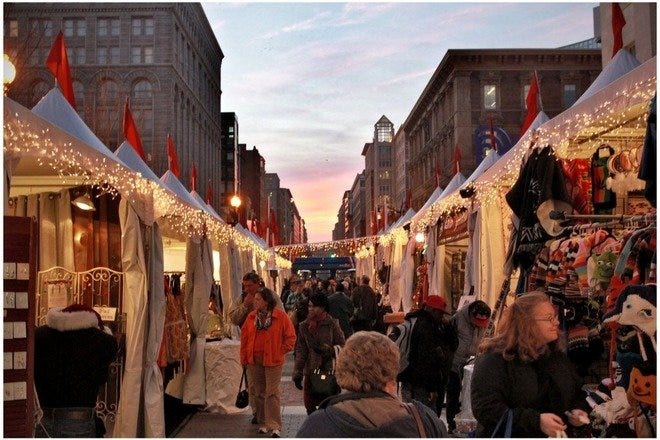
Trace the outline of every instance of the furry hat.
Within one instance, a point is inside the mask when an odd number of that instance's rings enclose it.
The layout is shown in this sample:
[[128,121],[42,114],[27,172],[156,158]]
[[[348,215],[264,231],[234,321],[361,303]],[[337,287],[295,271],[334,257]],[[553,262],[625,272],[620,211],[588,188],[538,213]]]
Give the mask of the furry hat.
[[104,325],[100,315],[95,310],[88,306],[83,304],[72,304],[65,308],[59,307],[55,307],[50,309],[47,314],[47,320],[46,325],[60,331],[71,331],[92,328],[97,328],[111,335],[110,329]]
[[632,325],[639,329],[652,338],[656,332],[656,286],[654,285],[630,285],[625,287],[621,292],[617,299],[614,309],[603,316],[603,323],[616,322],[622,325]]

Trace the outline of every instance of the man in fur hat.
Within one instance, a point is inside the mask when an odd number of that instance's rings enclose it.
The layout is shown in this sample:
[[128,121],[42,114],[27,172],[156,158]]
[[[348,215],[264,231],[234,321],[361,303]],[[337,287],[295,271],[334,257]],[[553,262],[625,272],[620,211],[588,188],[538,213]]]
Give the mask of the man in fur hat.
[[118,344],[108,328],[104,326],[99,314],[87,305],[74,304],[64,308],[58,307],[48,310],[46,325],[38,327],[35,332],[35,382],[38,395],[43,411],[43,417],[36,430],[35,437],[103,437],[104,429],[97,430],[95,409],[99,387],[107,381],[109,364],[117,357]]

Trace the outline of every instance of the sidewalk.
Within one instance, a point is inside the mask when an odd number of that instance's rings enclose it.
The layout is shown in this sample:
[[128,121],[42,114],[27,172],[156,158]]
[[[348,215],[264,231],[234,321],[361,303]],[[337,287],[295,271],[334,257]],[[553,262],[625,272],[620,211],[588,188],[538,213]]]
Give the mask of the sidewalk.
[[[176,438],[270,438],[266,435],[261,435],[257,433],[258,426],[250,423],[252,416],[249,406],[242,412],[234,414],[223,414],[198,411],[182,423],[172,435]],[[281,438],[293,438],[306,417],[306,411],[302,403],[303,399],[301,390],[296,389],[291,379],[293,368],[293,357],[290,352],[286,358],[281,385],[282,389],[281,402],[283,409]]]

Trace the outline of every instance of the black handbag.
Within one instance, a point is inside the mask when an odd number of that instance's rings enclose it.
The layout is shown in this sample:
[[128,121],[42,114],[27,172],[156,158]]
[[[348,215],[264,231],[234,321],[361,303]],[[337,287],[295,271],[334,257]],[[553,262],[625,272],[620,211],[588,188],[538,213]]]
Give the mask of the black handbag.
[[337,394],[341,391],[335,377],[334,372],[319,370],[321,369],[315,369],[309,375],[310,395],[316,399],[324,399],[330,396]]
[[[247,389],[246,371],[246,367],[243,367],[243,371],[239,387],[239,391],[236,398],[235,405],[237,408],[242,409],[248,406],[249,402],[249,393]],[[245,382],[245,389],[243,386]]]

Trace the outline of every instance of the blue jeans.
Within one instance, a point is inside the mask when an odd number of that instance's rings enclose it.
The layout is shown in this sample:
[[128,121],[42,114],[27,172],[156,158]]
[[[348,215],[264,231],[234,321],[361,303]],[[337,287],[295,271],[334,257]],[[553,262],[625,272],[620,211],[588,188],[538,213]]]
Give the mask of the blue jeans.
[[95,412],[94,408],[71,408],[44,408],[44,415],[40,424],[37,425],[35,432],[35,438],[41,438],[49,437],[56,438],[96,438]]

